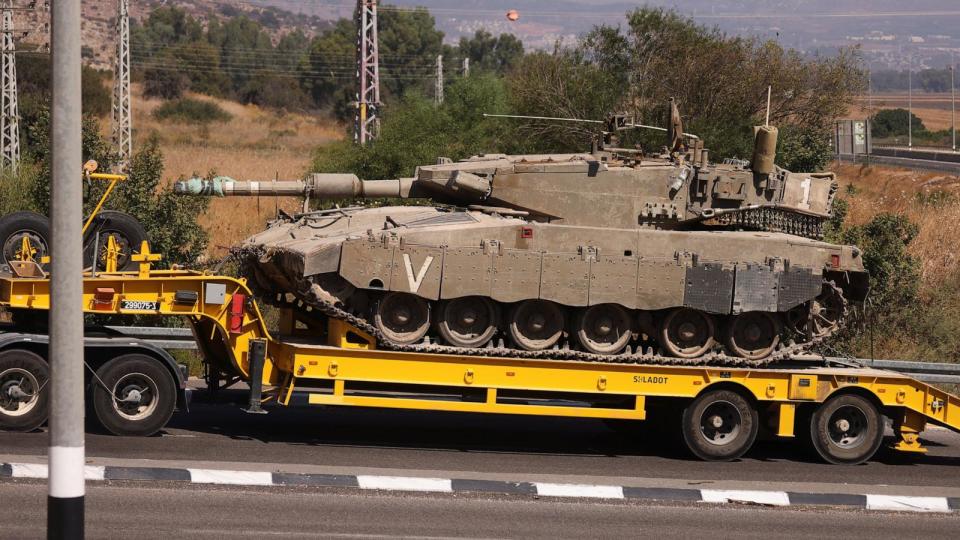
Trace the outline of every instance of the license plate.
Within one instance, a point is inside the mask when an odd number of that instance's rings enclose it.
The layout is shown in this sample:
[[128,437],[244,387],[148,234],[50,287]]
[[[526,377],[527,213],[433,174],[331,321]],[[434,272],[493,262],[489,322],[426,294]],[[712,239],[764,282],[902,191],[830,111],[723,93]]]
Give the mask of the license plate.
[[160,303],[158,302],[129,300],[121,300],[121,310],[142,311],[159,311],[160,307]]

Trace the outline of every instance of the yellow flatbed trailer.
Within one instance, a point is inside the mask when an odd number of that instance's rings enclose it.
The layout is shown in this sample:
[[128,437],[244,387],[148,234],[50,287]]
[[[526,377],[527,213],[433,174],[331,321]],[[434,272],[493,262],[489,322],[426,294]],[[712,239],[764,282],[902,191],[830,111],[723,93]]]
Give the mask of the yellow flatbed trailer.
[[[289,406],[294,392],[306,393],[309,404],[489,413],[599,418],[625,429],[640,429],[644,423],[678,428],[692,454],[710,460],[734,459],[750,449],[762,425],[775,436],[806,439],[826,461],[837,463],[859,463],[872,457],[883,439],[884,416],[893,420],[896,451],[925,452],[918,437],[929,422],[960,432],[960,398],[897,372],[806,361],[783,363],[767,368],[696,367],[508,358],[378,350],[372,337],[339,320],[304,316],[302,311],[280,307],[279,331],[272,335],[244,280],[192,271],[152,269],[159,257],[146,250],[137,256],[139,271],[84,275],[84,309],[89,314],[177,316],[189,321],[212,382],[221,376],[250,382],[250,412],[261,412],[261,404],[270,401]],[[42,335],[43,312],[50,308],[49,278],[40,271],[20,268],[14,273],[0,274],[0,308],[18,322],[0,334],[0,428],[35,428],[45,420],[46,345],[40,340],[15,336]],[[94,411],[101,424],[114,433],[148,435],[161,429],[175,409],[177,375],[168,367],[149,367],[151,352],[126,350],[114,357],[98,349],[86,355]]]

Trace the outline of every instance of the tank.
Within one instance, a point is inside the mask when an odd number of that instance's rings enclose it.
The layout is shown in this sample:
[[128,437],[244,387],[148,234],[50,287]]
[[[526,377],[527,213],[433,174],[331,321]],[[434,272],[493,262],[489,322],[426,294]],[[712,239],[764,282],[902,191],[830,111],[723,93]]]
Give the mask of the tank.
[[[672,122],[667,146],[656,156],[614,146],[613,129],[588,153],[537,155],[482,155],[417,167],[414,177],[388,180],[361,180],[351,174],[311,174],[305,180],[268,182],[194,179],[176,184],[177,193],[216,196],[303,196],[313,200],[430,199],[431,206],[348,206],[279,217],[236,249],[243,273],[259,296],[269,299],[293,299],[317,316],[345,318],[388,348],[468,351],[545,358],[653,359],[696,362],[723,359],[757,364],[778,359],[824,339],[839,328],[849,302],[862,302],[867,292],[867,278],[858,247],[831,244],[820,240],[837,186],[833,173],[797,174],[773,166],[777,130],[758,128],[753,161],[710,163],[701,140],[682,135],[682,128]],[[627,124],[616,117],[610,125]]]

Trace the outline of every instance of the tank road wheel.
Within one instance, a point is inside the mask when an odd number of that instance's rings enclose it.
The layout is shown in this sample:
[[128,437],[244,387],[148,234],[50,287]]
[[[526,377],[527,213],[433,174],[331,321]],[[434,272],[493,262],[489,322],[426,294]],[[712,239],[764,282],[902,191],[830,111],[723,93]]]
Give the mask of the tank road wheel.
[[50,376],[47,362],[42,357],[25,350],[8,350],[0,354],[0,430],[31,431],[41,426],[47,420],[49,405],[49,391],[44,391]]
[[822,337],[829,334],[837,329],[843,316],[844,310],[843,300],[836,290],[829,290],[819,296],[811,303],[810,312],[810,326],[812,331],[813,337]]
[[484,297],[473,296],[449,300],[442,306],[438,323],[438,330],[442,337],[451,345],[459,347],[472,348],[479,347],[490,341],[497,329],[497,311],[492,301]]
[[880,446],[883,435],[883,421],[882,416],[875,406],[867,399],[857,395],[847,394],[830,398],[814,412],[810,425],[810,432],[813,445],[819,455],[828,462],[835,464],[859,464],[871,458]]
[[729,325],[727,333],[727,346],[732,354],[746,359],[757,360],[767,357],[773,352],[780,341],[780,336],[782,325],[776,315],[766,312],[755,312],[742,313],[733,317]]
[[49,221],[45,216],[29,211],[20,211],[3,216],[0,220],[0,263],[13,260],[32,260],[39,263],[41,258],[50,254],[50,226]]
[[511,312],[508,328],[508,333],[516,345],[525,350],[534,351],[550,348],[558,342],[562,334],[564,326],[564,318],[562,310],[553,302],[542,300],[526,300],[516,305]]
[[682,426],[683,438],[688,448],[695,456],[708,461],[719,461],[736,459],[748,451],[756,439],[759,427],[758,413],[744,397],[731,390],[718,389],[705,392],[692,401],[683,413]]
[[128,354],[112,359],[98,369],[94,380],[91,398],[94,412],[99,423],[111,434],[124,436],[150,436],[164,427],[173,414],[176,404],[176,383],[166,368],[153,358],[138,354]]
[[374,323],[387,340],[395,344],[406,345],[418,342],[426,335],[430,325],[430,306],[426,300],[418,296],[408,293],[390,292],[383,297],[376,303],[374,314]]
[[616,304],[601,304],[585,308],[579,315],[576,330],[576,334],[579,342],[587,351],[599,354],[616,354],[622,351],[632,338],[631,319],[626,309]]
[[670,355],[681,358],[693,358],[701,356],[709,351],[714,346],[715,325],[712,317],[705,313],[689,308],[678,308],[669,312],[662,322],[660,330],[660,342],[666,349]]

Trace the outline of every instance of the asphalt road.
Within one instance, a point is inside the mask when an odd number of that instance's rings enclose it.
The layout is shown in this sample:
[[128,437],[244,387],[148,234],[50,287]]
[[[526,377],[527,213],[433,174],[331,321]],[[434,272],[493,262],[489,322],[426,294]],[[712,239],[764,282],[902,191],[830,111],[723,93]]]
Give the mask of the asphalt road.
[[[621,538],[727,538],[748,539],[841,537],[845,539],[910,538],[954,538],[960,518],[949,514],[916,515],[843,510],[775,509],[748,506],[670,505],[643,505],[570,500],[544,500],[341,492],[315,492],[284,489],[224,489],[145,486],[134,484],[90,485],[86,498],[87,538],[262,538],[266,537],[355,538]],[[5,511],[0,512],[0,536],[7,538],[43,538],[45,523],[45,487],[44,483],[0,483],[0,497]]]
[[[930,453],[918,457],[882,450],[874,460],[861,466],[830,466],[821,462],[792,442],[760,441],[745,458],[729,463],[708,463],[692,459],[674,445],[658,440],[631,440],[606,428],[601,421],[593,420],[345,408],[276,409],[266,416],[244,414],[236,405],[195,403],[190,414],[177,414],[162,435],[148,438],[128,438],[90,433],[87,439],[87,456],[148,460],[291,464],[442,471],[455,476],[459,472],[522,474],[550,474],[616,478],[630,477],[765,482],[774,490],[779,482],[845,484],[960,487],[960,435],[943,430],[928,430],[923,436]],[[0,455],[45,455],[48,441],[46,432],[0,433]]]

